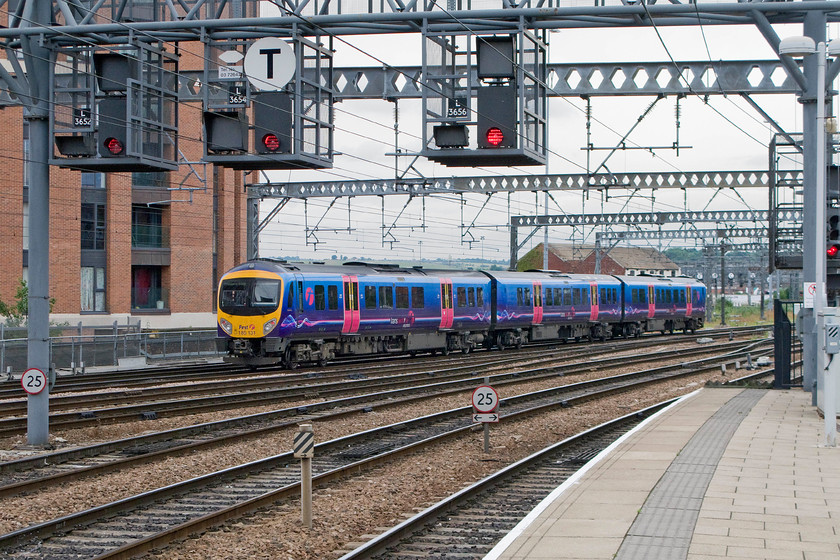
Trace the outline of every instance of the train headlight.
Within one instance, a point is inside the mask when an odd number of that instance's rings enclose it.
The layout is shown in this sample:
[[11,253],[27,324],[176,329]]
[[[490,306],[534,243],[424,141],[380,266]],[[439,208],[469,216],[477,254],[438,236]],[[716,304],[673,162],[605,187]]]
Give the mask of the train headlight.
[[263,333],[266,335],[270,333],[275,327],[277,324],[278,320],[279,319],[275,318],[265,323],[263,327]]
[[227,334],[232,335],[232,324],[224,318],[220,318],[219,320],[219,324],[221,327]]

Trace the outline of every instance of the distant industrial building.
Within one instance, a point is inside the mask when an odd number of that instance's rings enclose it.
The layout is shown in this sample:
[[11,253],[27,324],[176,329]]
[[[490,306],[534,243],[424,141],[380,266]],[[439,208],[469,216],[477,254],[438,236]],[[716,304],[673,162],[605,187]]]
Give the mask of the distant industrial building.
[[[643,274],[672,277],[681,275],[680,267],[662,253],[652,248],[624,247],[614,247],[608,250],[602,248],[600,258],[600,270],[603,274],[626,275],[631,276]],[[570,273],[594,273],[596,268],[595,245],[581,245],[548,243],[548,269]],[[543,244],[539,244],[520,259],[517,266],[518,270],[543,269]]]

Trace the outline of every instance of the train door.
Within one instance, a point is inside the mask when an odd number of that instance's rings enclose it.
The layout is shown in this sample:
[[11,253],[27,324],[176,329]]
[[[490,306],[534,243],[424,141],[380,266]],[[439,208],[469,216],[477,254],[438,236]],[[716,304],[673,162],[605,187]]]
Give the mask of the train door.
[[655,290],[654,286],[650,285],[648,287],[648,317],[652,319],[655,315]]
[[543,304],[542,287],[541,283],[535,282],[533,284],[534,295],[533,312],[533,324],[540,324],[543,319]]
[[692,313],[692,293],[691,287],[685,287],[686,310],[686,317],[691,317]]
[[443,278],[441,284],[441,318],[440,329],[451,329],[454,321],[453,296],[453,288],[451,279]]
[[342,328],[342,334],[354,333],[358,332],[360,322],[359,299],[359,291],[358,280],[356,276],[342,276],[344,295],[344,318]]
[[292,299],[290,302],[290,308],[296,317],[302,317],[304,309],[304,284],[302,276],[298,274],[294,274],[295,282],[295,286]]
[[598,320],[599,310],[598,287],[596,283],[590,283],[590,320],[594,321]]

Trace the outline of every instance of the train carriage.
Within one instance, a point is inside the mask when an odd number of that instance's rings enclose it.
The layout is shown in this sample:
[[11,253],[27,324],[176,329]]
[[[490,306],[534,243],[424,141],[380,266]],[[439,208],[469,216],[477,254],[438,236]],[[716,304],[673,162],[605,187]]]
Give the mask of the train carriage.
[[624,335],[636,335],[642,332],[656,331],[672,333],[674,330],[693,331],[703,326],[705,317],[706,288],[700,281],[686,277],[661,277],[641,275],[637,276],[616,276],[622,283],[624,300],[622,322]]

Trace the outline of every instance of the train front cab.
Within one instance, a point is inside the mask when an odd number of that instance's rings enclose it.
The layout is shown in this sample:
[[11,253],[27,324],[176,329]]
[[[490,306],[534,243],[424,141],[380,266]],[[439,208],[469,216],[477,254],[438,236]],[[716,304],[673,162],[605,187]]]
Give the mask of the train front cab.
[[261,265],[260,269],[253,266],[249,268],[244,266],[236,268],[223,277],[218,290],[217,345],[219,350],[228,353],[224,360],[239,363],[244,363],[252,367],[275,362],[276,358],[270,357],[272,339],[269,335],[277,329],[283,314],[283,294],[286,283],[282,275],[277,271],[271,270],[271,265]]

